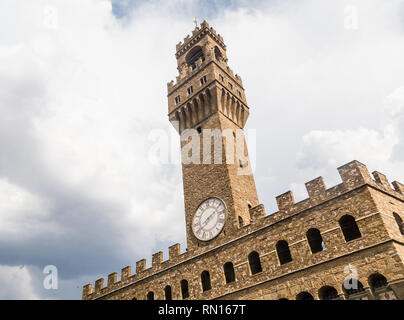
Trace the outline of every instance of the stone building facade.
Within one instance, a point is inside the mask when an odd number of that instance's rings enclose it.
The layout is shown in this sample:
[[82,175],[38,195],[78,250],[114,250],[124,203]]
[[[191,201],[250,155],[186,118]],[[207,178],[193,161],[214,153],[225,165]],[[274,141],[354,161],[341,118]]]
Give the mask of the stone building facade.
[[[146,268],[146,259],[136,262],[135,273],[129,266],[122,269],[119,281],[117,273],[110,274],[105,285],[103,279],[96,280],[94,287],[90,284],[84,286],[82,300],[102,299],[150,300],[155,299],[292,299],[302,300],[323,299],[404,299],[404,185],[396,181],[391,184],[384,175],[378,172],[369,173],[364,164],[354,160],[338,169],[342,183],[328,189],[321,177],[306,183],[309,198],[296,203],[291,191],[277,197],[278,212],[267,215],[264,206],[259,202],[243,133],[249,112],[242,81],[227,65],[226,47],[221,36],[205,21],[175,47],[179,74],[176,82],[168,83],[169,119],[181,136],[187,248],[182,254],[178,243],[169,248],[169,257],[164,261],[162,251],[152,255],[152,267]],[[193,138],[200,151],[197,155],[189,145]]]

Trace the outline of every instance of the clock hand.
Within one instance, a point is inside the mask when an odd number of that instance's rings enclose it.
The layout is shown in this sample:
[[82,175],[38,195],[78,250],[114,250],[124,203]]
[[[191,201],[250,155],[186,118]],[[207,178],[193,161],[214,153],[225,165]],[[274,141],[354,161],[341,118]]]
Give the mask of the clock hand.
[[213,212],[205,221],[202,227],[202,228],[205,227],[215,214],[217,212]]

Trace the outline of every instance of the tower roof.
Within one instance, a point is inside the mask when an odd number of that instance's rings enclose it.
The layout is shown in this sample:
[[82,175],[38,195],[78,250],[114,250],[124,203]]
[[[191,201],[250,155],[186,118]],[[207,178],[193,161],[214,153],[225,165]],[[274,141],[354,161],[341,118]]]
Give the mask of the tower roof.
[[176,55],[177,59],[183,54],[194,44],[198,41],[205,35],[207,34],[211,36],[211,38],[215,40],[219,46],[221,46],[225,50],[227,49],[222,36],[216,32],[216,30],[209,26],[205,19],[200,26],[196,26],[194,30],[192,31],[192,35],[188,35],[184,38],[184,42],[179,42],[176,46]]

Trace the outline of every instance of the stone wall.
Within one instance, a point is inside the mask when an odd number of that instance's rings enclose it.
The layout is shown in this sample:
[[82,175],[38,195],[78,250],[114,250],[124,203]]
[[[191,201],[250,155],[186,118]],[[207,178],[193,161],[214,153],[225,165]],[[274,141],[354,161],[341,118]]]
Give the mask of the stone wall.
[[[170,246],[170,258],[163,262],[162,252],[153,256],[152,268],[145,269],[145,259],[136,263],[136,274],[131,274],[130,268],[123,268],[120,282],[115,272],[108,277],[108,284],[105,288],[102,280],[97,280],[94,290],[91,285],[84,286],[83,299],[145,299],[148,292],[153,290],[155,299],[164,299],[164,288],[168,285],[172,286],[173,299],[182,299],[180,285],[181,279],[186,279],[189,284],[190,299],[274,299],[283,298],[294,299],[299,292],[308,291],[314,298],[318,298],[318,290],[325,285],[333,286],[344,299],[342,284],[347,274],[343,271],[349,264],[357,268],[359,280],[372,298],[372,292],[369,287],[368,278],[372,273],[379,273],[385,276],[398,298],[404,299],[404,236],[399,232],[399,228],[392,216],[392,210],[404,218],[404,196],[400,188],[389,188],[390,184],[383,183],[377,179],[381,175],[375,174],[373,179],[363,164],[355,161],[339,168],[342,183],[327,190],[321,178],[316,179],[306,184],[310,198],[294,204],[293,195],[289,192],[277,198],[279,211],[266,217],[263,205],[250,209],[251,223],[229,235],[221,245],[214,247],[198,248],[181,254],[179,245]],[[350,215],[355,218],[361,234],[360,238],[346,242],[338,222],[343,215]],[[311,228],[317,228],[321,233],[326,249],[313,255],[307,242],[306,232]],[[282,265],[279,261],[275,244],[280,240],[287,240],[293,261]],[[253,251],[259,252],[263,272],[252,275],[247,256]],[[223,265],[227,262],[233,262],[237,281],[225,284]],[[202,292],[200,274],[205,270],[209,271],[212,285],[212,290]]]

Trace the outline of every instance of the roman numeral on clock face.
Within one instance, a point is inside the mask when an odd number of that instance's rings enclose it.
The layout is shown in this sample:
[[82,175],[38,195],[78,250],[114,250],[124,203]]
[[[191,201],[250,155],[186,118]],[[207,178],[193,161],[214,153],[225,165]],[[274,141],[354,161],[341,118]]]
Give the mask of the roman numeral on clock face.
[[226,208],[225,203],[221,200],[217,198],[210,198],[202,202],[195,213],[192,223],[192,229],[194,234],[197,239],[204,241],[208,241],[214,238],[219,235],[223,228],[225,223],[226,217]]

